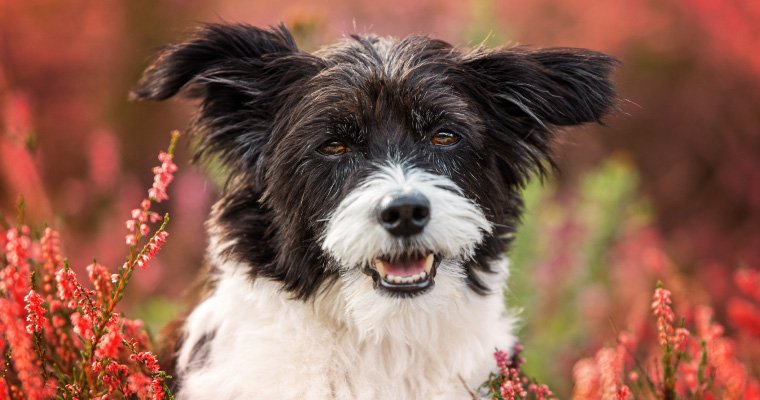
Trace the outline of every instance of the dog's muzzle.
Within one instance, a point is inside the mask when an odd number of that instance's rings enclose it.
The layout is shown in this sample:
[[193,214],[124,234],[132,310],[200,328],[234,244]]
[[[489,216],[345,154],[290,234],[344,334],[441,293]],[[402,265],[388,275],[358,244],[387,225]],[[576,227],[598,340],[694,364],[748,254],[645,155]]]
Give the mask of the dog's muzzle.
[[[328,219],[322,247],[343,271],[360,271],[372,278],[379,293],[396,297],[413,297],[430,291],[436,278],[461,279],[461,261],[471,258],[484,235],[492,231],[492,227],[477,204],[465,196],[460,188],[446,176],[404,164],[389,163],[378,166],[377,171],[367,177],[348,193]],[[442,264],[451,269],[438,269]]]

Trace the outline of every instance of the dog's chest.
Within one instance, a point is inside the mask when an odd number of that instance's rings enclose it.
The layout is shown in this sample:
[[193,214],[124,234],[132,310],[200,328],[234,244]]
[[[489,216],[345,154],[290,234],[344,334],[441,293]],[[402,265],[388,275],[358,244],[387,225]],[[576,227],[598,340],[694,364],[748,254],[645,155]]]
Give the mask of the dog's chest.
[[494,348],[509,349],[515,341],[511,333],[512,319],[503,317],[504,309],[502,295],[480,296],[465,294],[447,310],[424,309],[415,316],[407,310],[385,326],[368,330],[356,325],[337,292],[333,296],[329,293],[313,302],[292,301],[273,283],[262,279],[251,285],[243,276],[230,275],[221,279],[213,295],[199,305],[187,319],[185,327],[186,339],[178,354],[179,399],[423,399],[465,399],[470,396],[464,386],[475,389],[495,366],[492,356]]

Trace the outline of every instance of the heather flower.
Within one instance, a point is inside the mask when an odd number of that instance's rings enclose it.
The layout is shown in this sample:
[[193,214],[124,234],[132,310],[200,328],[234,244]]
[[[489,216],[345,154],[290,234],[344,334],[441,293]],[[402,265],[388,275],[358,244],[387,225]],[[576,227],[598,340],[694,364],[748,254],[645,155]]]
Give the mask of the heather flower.
[[173,174],[177,169],[177,168],[172,159],[172,155],[162,151],[159,155],[159,159],[162,163],[162,165],[153,169],[154,175],[154,181],[153,186],[148,193],[150,198],[158,202],[168,199],[166,189],[173,179]]
[[499,370],[499,375],[493,374],[490,379],[480,387],[487,388],[492,399],[523,399],[533,392],[538,400],[546,400],[546,396],[553,395],[546,385],[540,385],[534,382],[530,382],[526,377],[522,376],[520,369],[521,365],[525,360],[520,357],[520,353],[523,348],[518,344],[516,344],[510,357],[506,352],[498,350],[494,353],[494,357]]
[[673,329],[671,324],[674,320],[674,314],[670,306],[671,302],[671,292],[659,286],[655,291],[651,307],[653,315],[657,317],[657,325],[659,341],[661,346],[667,345],[668,339],[673,333]]
[[155,355],[150,352],[141,352],[136,355],[136,358],[142,362],[151,373],[159,373],[160,368]]
[[669,339],[673,345],[674,350],[678,352],[682,352],[686,350],[687,342],[690,336],[690,332],[684,328],[675,328],[675,334]]
[[[26,398],[32,400],[50,398],[55,392],[55,388],[46,384],[35,356],[34,344],[21,317],[23,313],[21,304],[0,297],[0,326],[10,348],[13,352],[12,360],[14,369],[21,383],[21,387]],[[50,380],[50,384],[55,383]]]
[[595,361],[589,357],[576,362],[573,368],[573,380],[575,383],[572,398],[579,400],[588,400],[597,399],[600,388],[600,373]]
[[28,324],[26,328],[29,333],[42,332],[43,326],[48,319],[44,316],[45,310],[41,306],[43,301],[39,294],[32,289],[25,298],[26,303],[27,319]]
[[69,300],[68,307],[71,308],[75,307],[75,303],[77,299],[76,294],[79,292],[77,279],[74,271],[68,268],[62,268],[56,272],[56,279],[58,291],[57,294],[59,299],[63,301]]
[[164,399],[165,395],[164,389],[163,386],[163,381],[159,378],[154,378],[152,382],[152,386],[154,394],[152,399],[155,400],[159,400]]
[[536,399],[539,400],[546,400],[548,396],[552,396],[552,392],[549,389],[547,385],[540,385],[533,383],[532,382],[529,386],[529,391],[532,392],[536,393]]
[[149,218],[146,210],[142,209],[133,209],[131,212],[131,217],[136,220],[142,223],[146,222]]
[[107,358],[117,358],[122,347],[123,336],[119,327],[120,320],[117,314],[113,314],[111,319],[106,326],[106,332],[100,341],[98,348],[95,351],[95,356],[100,359]]
[[628,386],[625,385],[621,385],[617,391],[615,396],[615,400],[626,400],[629,398],[633,396],[633,394],[631,390]]
[[141,268],[146,268],[148,263],[155,255],[160,249],[165,242],[169,232],[164,231],[160,231],[153,237],[146,247],[146,248],[138,257],[137,263],[135,264]]
[[42,254],[42,259],[44,262],[44,268],[50,275],[59,268],[62,261],[60,254],[60,244],[59,233],[47,226],[44,231],[43,235],[40,241]]
[[6,236],[7,241],[5,246],[6,248],[6,257],[9,264],[19,266],[25,265],[30,255],[31,239],[27,236],[29,227],[23,226],[21,234],[14,228],[7,231]]
[[95,291],[107,297],[110,295],[111,288],[110,279],[111,278],[106,267],[100,264],[94,263],[86,267],[90,281],[92,282],[95,288]]
[[[2,232],[0,256],[9,261],[0,271],[0,352],[6,347],[12,352],[11,368],[4,368],[0,363],[0,399],[45,399],[54,397],[66,399],[171,398],[163,382],[165,376],[152,352],[144,351],[130,363],[127,355],[134,351],[138,339],[143,343],[148,343],[148,335],[141,329],[142,323],[123,318],[115,308],[135,266],[146,262],[155,256],[168,235],[162,225],[144,247],[138,249],[137,242],[150,231],[147,222],[161,220],[159,215],[148,210],[151,202],[146,199],[132,212],[133,218],[124,224],[132,234],[133,245],[130,249],[129,260],[121,274],[111,274],[105,266],[94,263],[85,268],[95,290],[84,288],[78,281],[76,275],[61,258],[58,233],[49,228],[44,230],[39,245],[30,239],[30,230],[27,226]],[[31,272],[36,273],[34,281],[42,290],[32,288]],[[163,168],[173,172],[170,159]],[[42,307],[47,300],[48,310]]]

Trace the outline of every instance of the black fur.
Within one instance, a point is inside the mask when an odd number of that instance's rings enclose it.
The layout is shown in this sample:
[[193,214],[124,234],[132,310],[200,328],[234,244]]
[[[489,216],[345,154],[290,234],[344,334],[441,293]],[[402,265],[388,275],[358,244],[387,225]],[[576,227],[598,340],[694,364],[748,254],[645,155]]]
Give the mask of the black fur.
[[[522,206],[519,191],[533,174],[543,175],[553,164],[550,145],[554,128],[598,121],[615,107],[616,96],[609,78],[617,61],[608,55],[583,49],[533,49],[522,47],[460,51],[445,42],[422,36],[411,36],[389,44],[373,36],[357,37],[310,55],[299,50],[284,25],[266,30],[246,25],[208,24],[191,41],[166,48],[147,71],[132,98],[162,100],[181,92],[202,102],[194,127],[199,142],[195,160],[219,160],[231,171],[225,196],[215,207],[210,227],[224,240],[238,240],[225,256],[249,263],[252,277],[267,277],[279,281],[295,298],[308,299],[335,276],[318,242],[328,216],[346,194],[383,159],[398,159],[450,178],[482,208],[497,230],[481,244],[475,260],[466,264],[471,289],[483,294],[489,290],[471,271],[488,269],[486,261],[504,253],[518,222]],[[443,128],[463,136],[461,144],[449,149],[432,149],[427,145],[431,134]],[[319,145],[334,138],[346,143],[351,151],[339,157],[317,153]]]

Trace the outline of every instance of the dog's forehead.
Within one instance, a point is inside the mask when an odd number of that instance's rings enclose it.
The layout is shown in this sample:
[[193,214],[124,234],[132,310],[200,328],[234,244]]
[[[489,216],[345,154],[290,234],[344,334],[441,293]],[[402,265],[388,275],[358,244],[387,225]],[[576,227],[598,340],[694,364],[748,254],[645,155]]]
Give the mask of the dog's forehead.
[[414,36],[399,40],[371,36],[353,38],[314,53],[325,61],[325,69],[295,90],[294,100],[297,104],[288,115],[291,134],[302,129],[303,124],[325,124],[333,126],[329,134],[340,136],[344,134],[360,134],[366,140],[370,131],[387,135],[396,133],[411,134],[423,134],[447,117],[455,119],[470,112],[472,108],[455,88],[462,75],[462,70],[457,61],[458,52],[448,43],[422,36]]

